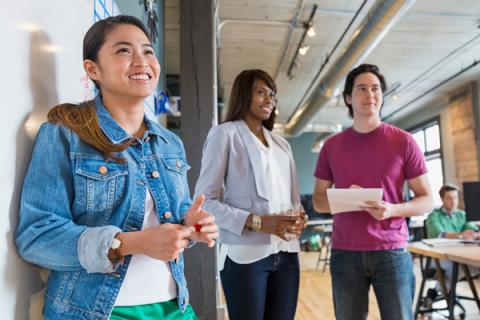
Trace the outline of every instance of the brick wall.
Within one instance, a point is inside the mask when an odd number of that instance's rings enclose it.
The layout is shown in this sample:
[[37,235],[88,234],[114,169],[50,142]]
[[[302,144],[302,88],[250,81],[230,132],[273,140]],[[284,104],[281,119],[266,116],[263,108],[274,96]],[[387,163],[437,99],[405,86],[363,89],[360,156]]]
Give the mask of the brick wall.
[[474,101],[473,94],[477,87],[470,83],[469,85],[461,88],[452,94],[449,103],[449,119],[451,126],[451,132],[453,145],[453,149],[455,161],[455,173],[457,183],[460,187],[463,182],[474,181],[480,180],[479,167],[479,154],[476,142],[476,130],[480,129],[475,127],[480,125],[475,123],[474,109]]

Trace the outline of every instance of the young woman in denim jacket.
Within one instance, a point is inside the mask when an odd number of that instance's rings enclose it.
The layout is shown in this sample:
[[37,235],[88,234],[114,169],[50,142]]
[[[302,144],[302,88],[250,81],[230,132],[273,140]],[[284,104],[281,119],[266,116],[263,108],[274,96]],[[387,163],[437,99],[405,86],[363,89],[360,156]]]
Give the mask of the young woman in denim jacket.
[[100,94],[93,100],[76,105],[68,104],[59,105],[50,111],[47,123],[43,124],[38,134],[22,192],[19,223],[16,240],[20,254],[25,260],[51,270],[46,291],[43,312],[45,319],[197,319],[188,302],[188,293],[183,268],[183,252],[191,240],[204,242],[213,247],[217,232],[213,216],[202,210],[203,195],[191,202],[186,178],[187,164],[183,145],[177,136],[153,122],[144,116],[144,100],[155,90],[160,74],[160,66],[155,56],[147,30],[138,19],[128,16],[116,16],[95,23],[86,34],[84,40],[84,67],[88,75],[94,82]]

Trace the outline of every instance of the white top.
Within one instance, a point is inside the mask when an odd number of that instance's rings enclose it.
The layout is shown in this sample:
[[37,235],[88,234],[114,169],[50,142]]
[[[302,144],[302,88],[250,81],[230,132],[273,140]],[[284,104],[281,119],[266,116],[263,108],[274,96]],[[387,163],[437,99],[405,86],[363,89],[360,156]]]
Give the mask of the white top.
[[[266,173],[269,184],[268,189],[269,209],[271,213],[278,213],[286,209],[291,206],[291,188],[290,163],[288,154],[275,143],[271,137],[270,133],[267,129],[263,128],[265,137],[269,146],[269,148],[262,144],[258,138],[254,136],[256,142],[261,152],[261,163],[255,164],[261,166]],[[233,261],[240,264],[246,264],[255,262],[279,252],[300,252],[300,247],[299,240],[286,241],[280,238],[275,235],[271,235],[271,240],[270,244],[262,245],[231,245],[221,244],[219,256],[219,270],[223,269],[224,263],[227,255]]]
[[[120,290],[115,302],[115,306],[128,306],[141,305],[168,301],[173,299],[177,296],[175,283],[172,275],[170,266],[167,262],[155,259],[145,255],[139,254],[133,254]],[[160,225],[157,215],[154,202],[148,189],[146,195],[144,221],[143,219],[142,230]]]

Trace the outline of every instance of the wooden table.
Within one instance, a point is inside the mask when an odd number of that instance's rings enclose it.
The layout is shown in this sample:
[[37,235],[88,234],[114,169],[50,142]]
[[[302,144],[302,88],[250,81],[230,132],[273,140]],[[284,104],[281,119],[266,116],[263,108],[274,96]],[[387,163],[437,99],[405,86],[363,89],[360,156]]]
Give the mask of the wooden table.
[[459,263],[477,267],[480,267],[480,245],[466,245],[459,247],[449,247],[443,248],[447,256],[448,260],[454,261]]
[[[476,245],[442,246],[432,246],[419,242],[414,242],[409,245],[408,250],[411,252],[434,260],[437,270],[441,270],[440,265],[440,259],[451,261],[453,264],[453,269],[450,290],[447,289],[446,283],[442,273],[439,271],[439,283],[443,293],[446,298],[449,315],[449,319],[454,319],[454,311],[456,291],[456,286],[458,278],[458,269],[460,265],[464,272],[473,295],[473,299],[480,310],[480,301],[474,284],[467,266],[471,266],[480,267],[480,246]],[[426,280],[426,275],[422,271],[422,282],[415,310],[415,319],[418,314],[424,287]]]

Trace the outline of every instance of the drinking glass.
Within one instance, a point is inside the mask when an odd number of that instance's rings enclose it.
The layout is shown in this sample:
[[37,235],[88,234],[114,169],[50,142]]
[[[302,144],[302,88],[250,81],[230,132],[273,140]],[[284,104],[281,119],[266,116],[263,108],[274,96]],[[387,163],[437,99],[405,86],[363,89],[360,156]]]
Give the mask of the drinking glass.
[[[299,217],[301,213],[305,211],[303,207],[300,203],[292,203],[294,204],[283,205],[281,214],[288,216],[297,216]],[[285,237],[287,241],[299,239],[299,235],[292,233],[287,233],[289,232],[285,233]]]

